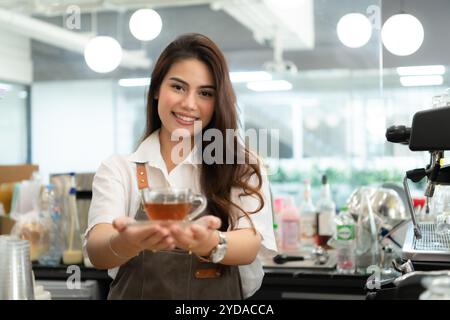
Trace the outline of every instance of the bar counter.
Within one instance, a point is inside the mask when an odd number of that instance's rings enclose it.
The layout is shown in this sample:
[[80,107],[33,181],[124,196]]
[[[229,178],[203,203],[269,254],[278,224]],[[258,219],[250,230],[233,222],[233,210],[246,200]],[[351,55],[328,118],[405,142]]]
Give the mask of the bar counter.
[[[312,299],[317,300],[321,299],[336,300],[342,299],[349,300],[359,300],[366,299],[366,295],[365,286],[368,275],[364,274],[341,274],[336,271],[332,253],[328,262],[323,265],[317,265],[312,261],[307,260],[303,261],[289,262],[279,266],[269,259],[263,260],[265,275],[261,288],[251,299],[268,299],[272,300],[283,299]],[[75,276],[75,272],[79,272],[81,282],[91,280],[97,281],[99,294],[97,296],[101,299],[106,299],[111,280],[107,274],[107,270],[98,270],[80,265],[78,270],[74,271],[73,267],[69,270],[68,266],[62,265],[55,267],[45,267],[38,264],[33,264],[33,268],[36,280],[66,282],[69,278],[73,280]]]

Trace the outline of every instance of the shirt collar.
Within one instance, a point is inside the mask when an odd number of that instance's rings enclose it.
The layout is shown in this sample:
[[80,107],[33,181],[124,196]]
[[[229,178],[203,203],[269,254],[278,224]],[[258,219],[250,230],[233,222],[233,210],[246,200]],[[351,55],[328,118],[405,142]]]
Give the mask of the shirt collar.
[[[128,157],[128,161],[139,163],[146,163],[150,166],[156,167],[161,169],[165,167],[165,164],[160,151],[159,128],[149,136],[138,146],[137,150]],[[196,144],[189,154],[180,164],[190,164],[196,167],[201,163],[201,155]]]

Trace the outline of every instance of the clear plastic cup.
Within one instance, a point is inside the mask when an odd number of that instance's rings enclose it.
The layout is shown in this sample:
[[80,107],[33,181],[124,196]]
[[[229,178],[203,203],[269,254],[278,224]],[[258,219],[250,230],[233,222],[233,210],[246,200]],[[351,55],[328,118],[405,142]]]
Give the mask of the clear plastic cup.
[[34,300],[34,292],[32,270],[30,258],[30,248],[29,241],[10,236],[1,236],[0,241],[0,300]]

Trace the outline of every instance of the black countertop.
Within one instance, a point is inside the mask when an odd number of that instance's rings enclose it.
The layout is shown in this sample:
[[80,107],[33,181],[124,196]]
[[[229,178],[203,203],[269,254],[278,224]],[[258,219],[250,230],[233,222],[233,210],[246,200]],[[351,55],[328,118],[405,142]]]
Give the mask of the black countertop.
[[86,267],[83,265],[74,265],[70,266],[64,265],[60,265],[52,267],[48,266],[43,266],[37,263],[33,263],[33,270],[36,279],[41,280],[67,280],[70,275],[74,274],[73,266],[79,268],[81,280],[91,280],[110,281],[111,279],[108,275],[106,270],[100,270],[93,268]]
[[[261,289],[250,299],[360,299],[365,299],[366,293],[364,289],[368,275],[356,274],[348,274],[350,275],[339,274],[336,270],[290,267],[276,267],[264,266],[265,275]],[[34,263],[33,268],[36,280],[67,280],[74,272],[73,267],[62,265],[51,267],[42,266],[36,263]],[[78,264],[81,280],[97,280],[103,293],[103,298],[106,298],[111,280],[108,275],[106,270],[100,270],[93,268],[89,268]]]
[[334,270],[319,269],[299,268],[290,268],[264,267],[265,275],[261,289],[251,298],[256,299],[329,299],[362,300],[366,298],[365,284],[369,275],[363,274],[341,274]]

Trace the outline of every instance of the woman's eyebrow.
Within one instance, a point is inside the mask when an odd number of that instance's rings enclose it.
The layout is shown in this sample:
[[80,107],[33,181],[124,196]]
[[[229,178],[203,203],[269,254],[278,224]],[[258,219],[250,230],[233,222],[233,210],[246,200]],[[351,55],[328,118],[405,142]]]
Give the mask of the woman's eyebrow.
[[[173,80],[184,84],[184,85],[189,86],[189,84],[185,81],[177,77],[170,77],[169,80]],[[201,88],[206,88],[215,89],[217,88],[213,85],[204,85],[202,86],[198,86]]]

